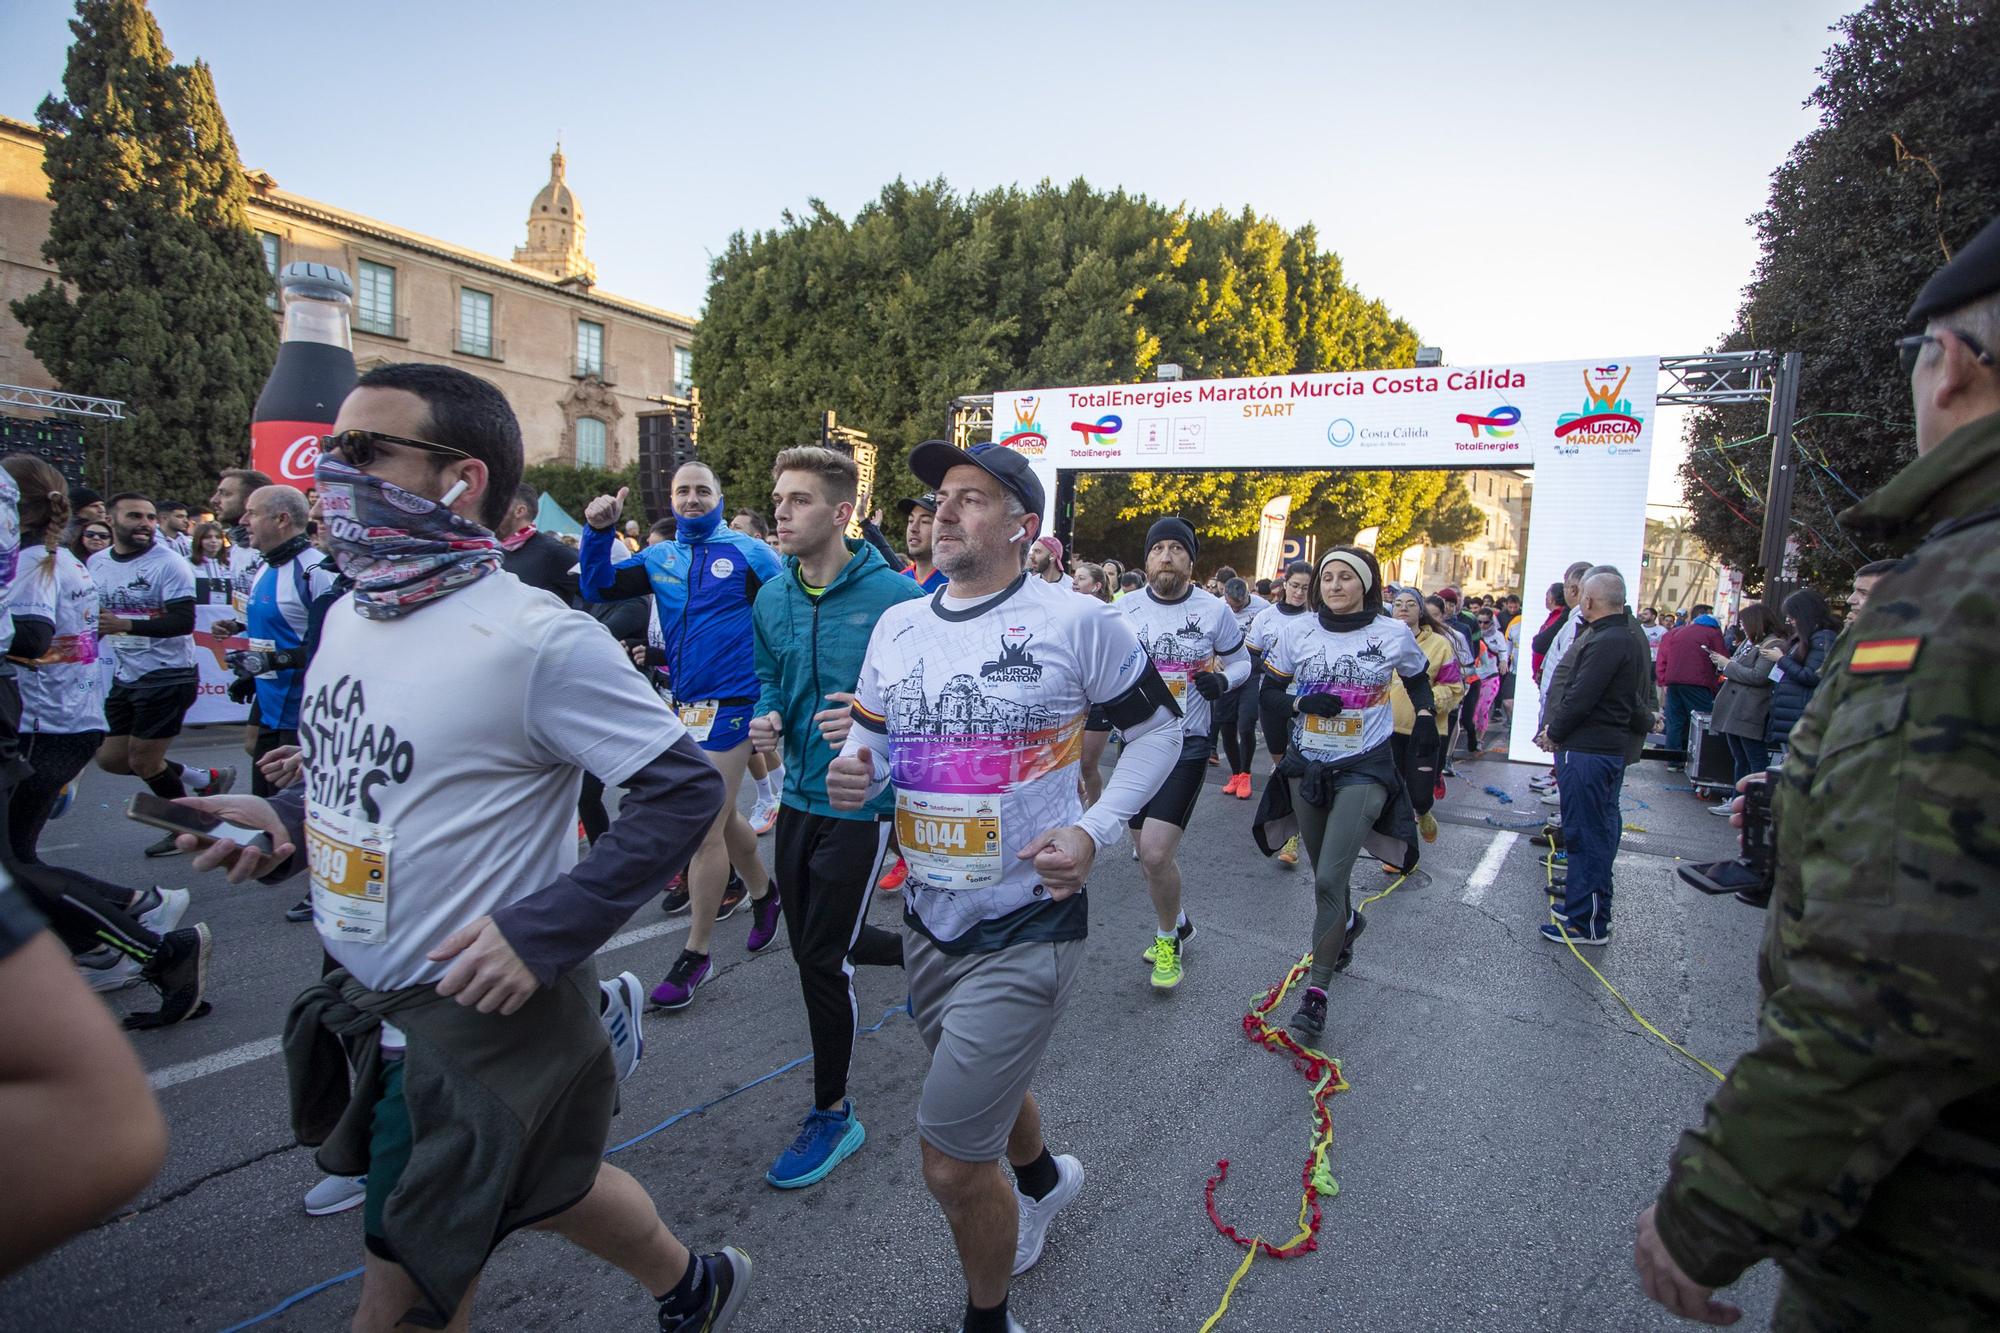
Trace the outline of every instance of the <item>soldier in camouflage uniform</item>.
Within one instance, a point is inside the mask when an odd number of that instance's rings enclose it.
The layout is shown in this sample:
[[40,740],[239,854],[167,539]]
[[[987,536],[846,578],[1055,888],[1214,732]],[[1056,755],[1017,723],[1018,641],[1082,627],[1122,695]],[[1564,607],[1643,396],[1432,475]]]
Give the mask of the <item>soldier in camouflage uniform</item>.
[[1916,407],[1919,459],[1840,520],[1858,533],[1924,541],[1877,585],[1852,630],[1842,636],[1792,741],[1773,799],[1779,867],[1759,970],[1764,993],[1757,1047],[1737,1062],[1697,1129],[1682,1136],[1665,1190],[1641,1218],[1635,1254],[1648,1293],[1678,1314],[1712,1323],[1734,1322],[1735,1310],[1710,1295],[1760,1259],[1772,1258],[1785,1274],[1774,1329],[1956,1333],[2000,1328],[2000,811],[2000,364],[2000,219],[1993,221],[1923,288],[1910,320],[1925,331],[1901,341]]

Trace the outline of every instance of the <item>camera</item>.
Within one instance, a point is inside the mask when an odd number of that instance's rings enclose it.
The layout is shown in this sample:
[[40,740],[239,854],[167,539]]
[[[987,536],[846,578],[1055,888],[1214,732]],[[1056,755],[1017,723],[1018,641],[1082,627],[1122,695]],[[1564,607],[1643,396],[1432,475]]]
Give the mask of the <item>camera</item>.
[[1676,875],[1685,883],[1708,895],[1732,894],[1749,906],[1766,907],[1776,880],[1776,828],[1772,810],[1772,799],[1779,773],[1773,768],[1747,784],[1743,792],[1742,858],[1677,866]]
[[224,655],[225,663],[240,677],[255,677],[304,665],[291,650],[266,651],[257,649],[244,650],[227,650]]

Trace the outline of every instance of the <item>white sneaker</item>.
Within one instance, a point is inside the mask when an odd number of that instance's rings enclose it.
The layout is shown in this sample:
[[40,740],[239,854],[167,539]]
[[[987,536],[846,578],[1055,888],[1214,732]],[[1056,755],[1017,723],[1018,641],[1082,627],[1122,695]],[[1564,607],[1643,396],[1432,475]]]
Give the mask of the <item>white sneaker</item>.
[[643,1055],[643,1033],[640,1017],[646,1001],[645,989],[634,973],[626,971],[609,981],[600,981],[601,1002],[600,1019],[609,1042],[620,1083],[628,1079],[636,1069]]
[[749,821],[755,833],[760,837],[767,833],[774,827],[778,813],[778,801],[760,798],[754,805],[749,817]]
[[164,936],[175,928],[184,915],[191,901],[191,893],[183,889],[169,889],[153,886],[162,898],[159,904],[138,918],[140,924],[157,935]]
[[1735,797],[1731,796],[1707,808],[1707,814],[1718,816],[1727,816],[1734,813]]
[[363,1204],[365,1197],[365,1176],[351,1178],[335,1176],[327,1176],[304,1195],[304,1209],[311,1216],[326,1216],[346,1211]]
[[142,978],[142,968],[139,962],[108,946],[101,947],[75,956],[74,963],[92,991],[101,993],[118,991],[138,983]]
[[1057,1213],[1079,1193],[1084,1180],[1084,1168],[1074,1155],[1065,1154],[1054,1157],[1059,1181],[1044,1200],[1034,1201],[1016,1189],[1019,1219],[1013,1275],[1017,1276],[1031,1268],[1041,1256],[1049,1228]]
[[1542,804],[1550,806],[1556,806],[1560,804],[1560,800],[1558,791],[1552,790],[1538,798]]

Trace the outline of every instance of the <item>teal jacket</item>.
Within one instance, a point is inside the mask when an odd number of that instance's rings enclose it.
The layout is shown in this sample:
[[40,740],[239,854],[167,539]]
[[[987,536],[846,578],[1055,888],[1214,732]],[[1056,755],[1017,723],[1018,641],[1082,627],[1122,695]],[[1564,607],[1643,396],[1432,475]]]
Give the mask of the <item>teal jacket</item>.
[[837,692],[853,694],[874,626],[890,606],[926,595],[914,580],[893,570],[869,543],[849,539],[850,560],[818,599],[810,597],[799,579],[799,559],[785,556],[783,574],[760,588],[753,609],[755,668],[760,684],[756,714],[780,713],[786,770],[782,803],[813,814],[850,819],[880,818],[893,812],[889,789],[857,811],[835,812],[826,797],[826,773],[835,754],[811,719],[815,713],[834,706],[825,696]]

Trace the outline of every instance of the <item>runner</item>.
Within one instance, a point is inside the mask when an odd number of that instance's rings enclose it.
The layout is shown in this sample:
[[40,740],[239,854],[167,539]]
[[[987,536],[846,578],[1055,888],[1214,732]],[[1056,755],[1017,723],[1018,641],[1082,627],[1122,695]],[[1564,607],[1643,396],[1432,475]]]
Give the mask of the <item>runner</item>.
[[1247,681],[1249,668],[1243,633],[1228,605],[1191,582],[1200,544],[1190,524],[1176,515],[1157,519],[1147,532],[1146,589],[1118,603],[1183,712],[1183,743],[1178,762],[1146,806],[1131,817],[1130,825],[1159,929],[1143,955],[1152,965],[1151,985],[1158,990],[1173,990],[1184,976],[1185,951],[1197,930],[1183,909],[1178,849],[1202,788],[1212,748],[1211,709],[1215,702]]
[[1031,575],[1066,591],[1071,590],[1072,580],[1063,567],[1063,546],[1060,540],[1051,534],[1038,537],[1030,549],[1028,567]]
[[[871,635],[853,709],[855,723],[826,781],[832,807],[853,812],[892,784],[911,873],[905,901],[905,955],[913,1016],[933,1056],[916,1111],[926,1182],[948,1217],[967,1284],[966,1333],[1007,1331],[1008,1281],[1037,1262],[1054,1217],[1081,1189],[1084,1172],[1076,1157],[1050,1155],[1030,1083],[1081,967],[1088,921],[1084,885],[1095,857],[1149,800],[1182,750],[1178,708],[1126,619],[1105,606],[1025,574],[1022,551],[1040,524],[1044,492],[1023,456],[994,444],[963,450],[931,440],[911,452],[909,469],[937,492],[936,560],[951,582],[928,600],[891,607]],[[1081,811],[1075,771],[1079,729],[1093,703],[1102,703],[1128,739],[1122,760],[1092,811]],[[1018,1188],[1010,1192],[1000,1159],[1012,1165]]]
[[[235,767],[187,768],[166,755],[198,693],[198,674],[193,653],[194,577],[190,564],[155,539],[157,518],[152,501],[129,491],[110,500],[113,546],[92,556],[86,568],[101,598],[97,630],[115,657],[115,679],[106,702],[107,734],[96,761],[105,773],[137,776],[156,794],[167,799],[225,794],[235,783]],[[164,834],[144,850],[148,858],[180,855],[173,834]]]
[[1391,681],[1400,676],[1415,710],[1411,749],[1419,754],[1435,750],[1437,739],[1428,660],[1405,625],[1383,613],[1381,575],[1373,554],[1354,546],[1335,546],[1320,558],[1311,598],[1313,614],[1286,620],[1265,658],[1266,671],[1297,691],[1288,749],[1280,771],[1289,783],[1273,783],[1259,812],[1258,842],[1267,842],[1266,824],[1295,825],[1313,863],[1316,901],[1309,985],[1289,1025],[1304,1038],[1316,1041],[1325,1030],[1327,987],[1334,972],[1345,969],[1366,921],[1351,909],[1351,872],[1362,849],[1406,872],[1416,866],[1418,851],[1414,821],[1392,753]]
[[[686,857],[720,808],[723,785],[702,753],[591,619],[499,573],[501,549],[486,525],[500,522],[521,469],[520,428],[493,386],[448,366],[390,365],[366,372],[345,400],[316,467],[317,488],[339,563],[355,587],[327,616],[300,713],[305,780],[269,800],[247,796],[190,803],[271,836],[270,854],[225,839],[201,848],[195,866],[276,880],[309,861],[316,927],[340,968],[298,997],[285,1024],[294,1118],[325,1171],[364,1178],[365,1269],[355,1327],[467,1327],[479,1272],[496,1243],[523,1226],[554,1231],[632,1274],[659,1301],[659,1327],[677,1333],[723,1328],[739,1309],[752,1269],[735,1248],[696,1257],[664,1226],[643,1186],[602,1159],[620,1075],[599,1020],[604,999],[591,956],[655,889],[658,867]],[[573,811],[585,767],[625,789],[619,817],[587,858],[578,861]],[[618,1001],[622,1023],[637,1024],[637,985]]]
[[[613,534],[629,490],[594,499],[585,511],[586,527],[581,549],[581,593],[586,602],[652,596],[657,611],[667,672],[681,719],[724,777],[727,798],[687,872],[691,919],[686,946],[651,997],[668,1010],[686,1008],[713,973],[710,951],[714,924],[732,914],[752,884],[754,920],[745,947],[758,953],[777,937],[782,902],[759,859],[756,834],[735,805],[750,754],[748,727],[758,688],[754,660],[751,606],[759,589],[782,573],[777,556],[762,542],[722,526],[723,500],[719,479],[706,464],[692,460],[676,471],[671,485],[677,525],[674,538],[612,564]],[[741,878],[731,886],[731,866]]]
[[[1308,611],[1313,579],[1312,565],[1302,560],[1289,563],[1274,603],[1255,619],[1247,637],[1250,646],[1265,662],[1283,624]],[[1272,758],[1274,774],[1288,746],[1293,708],[1291,694],[1285,683],[1266,671],[1255,680],[1257,715],[1266,746]],[[1288,868],[1297,866],[1300,850],[1297,836],[1289,837],[1283,844],[1276,859]]]
[[778,1157],[764,1178],[781,1189],[816,1184],[863,1144],[866,1134],[847,1096],[847,1081],[859,1015],[851,981],[853,964],[902,965],[902,937],[865,924],[871,887],[885,854],[893,805],[886,792],[855,812],[835,811],[826,794],[826,770],[849,732],[853,697],[870,631],[888,607],[924,595],[911,580],[900,576],[867,541],[844,538],[858,490],[858,470],[852,459],[823,447],[808,446],[782,451],[773,464],[773,512],[786,570],[758,593],[754,620],[757,673],[762,686],[751,728],[752,742],[775,758],[782,742],[788,777],[778,813],[774,863],[789,939],[803,990],[813,1047],[814,1102],[793,1145]]
[[160,521],[160,535],[165,544],[183,558],[192,561],[193,550],[189,509],[186,503],[178,500],[164,500],[156,506]]
[[215,623],[218,634],[240,634],[247,623],[248,606],[257,575],[261,572],[264,561],[243,521],[250,495],[274,483],[268,475],[252,469],[230,469],[224,471],[208,503],[218,522],[228,528],[230,540],[228,559],[234,614],[233,621]]
[[946,575],[934,566],[933,547],[933,529],[938,500],[934,493],[927,492],[917,497],[898,501],[896,507],[906,520],[906,551],[910,564],[903,572],[915,581],[924,592],[933,592],[947,583]]
[[[1415,587],[1395,587],[1389,603],[1392,616],[1410,628],[1429,665],[1434,715],[1450,715],[1466,689],[1453,644],[1440,618],[1440,613]],[[1435,746],[1427,751],[1415,749],[1410,740],[1415,730],[1415,709],[1400,676],[1390,682],[1393,722],[1392,751],[1418,822],[1419,834],[1426,843],[1434,842],[1439,831],[1432,809],[1435,799]],[[1384,871],[1395,874],[1397,869],[1384,863]]]
[[1224,599],[1243,634],[1249,657],[1249,675],[1244,683],[1230,690],[1216,706],[1215,727],[1222,737],[1231,774],[1224,793],[1246,800],[1252,796],[1250,766],[1254,756],[1257,721],[1256,700],[1261,674],[1262,650],[1250,641],[1250,628],[1271,603],[1252,593],[1247,582],[1234,574],[1224,583]]
[[[176,929],[191,900],[187,892],[153,887],[138,892],[41,861],[36,844],[61,792],[81,771],[104,737],[103,692],[97,658],[97,595],[80,562],[57,544],[68,508],[62,477],[50,464],[26,455],[10,455],[0,467],[0,571],[9,578],[0,598],[0,636],[8,657],[33,662],[34,670],[18,672],[11,661],[0,660],[0,795],[6,803],[9,834],[0,863],[51,924],[93,990],[108,991],[145,981],[161,993],[160,1010],[128,1016],[127,1028],[161,1027],[208,1013],[203,993],[211,942],[206,925]],[[24,551],[16,546],[22,528],[32,539]],[[14,497],[25,490],[17,525]]]

